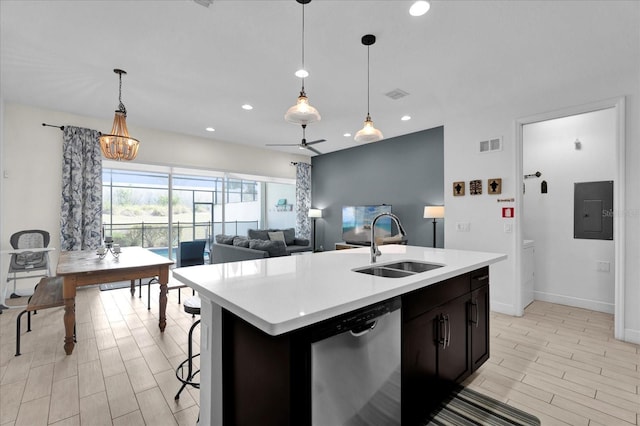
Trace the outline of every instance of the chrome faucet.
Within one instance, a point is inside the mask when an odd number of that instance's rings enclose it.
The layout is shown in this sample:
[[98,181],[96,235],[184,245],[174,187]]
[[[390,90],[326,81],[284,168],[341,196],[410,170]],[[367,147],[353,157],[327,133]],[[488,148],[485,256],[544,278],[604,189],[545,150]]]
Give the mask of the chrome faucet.
[[406,237],[406,233],[397,216],[392,213],[385,212],[377,215],[373,220],[371,224],[371,263],[376,263],[376,257],[382,255],[378,248],[375,241],[375,225],[378,219],[384,216],[390,217],[396,224],[401,235]]

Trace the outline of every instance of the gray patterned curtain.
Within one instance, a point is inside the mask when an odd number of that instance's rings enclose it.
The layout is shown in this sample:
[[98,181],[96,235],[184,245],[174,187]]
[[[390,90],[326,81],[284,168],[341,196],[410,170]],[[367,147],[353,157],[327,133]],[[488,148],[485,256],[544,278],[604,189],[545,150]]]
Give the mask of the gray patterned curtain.
[[296,235],[299,235],[301,238],[310,239],[311,233],[310,220],[308,216],[308,212],[311,207],[311,165],[306,163],[298,162],[296,165]]
[[61,250],[65,251],[97,248],[101,243],[102,185],[102,161],[99,140],[99,132],[95,130],[70,126],[64,126],[62,182],[61,231]]

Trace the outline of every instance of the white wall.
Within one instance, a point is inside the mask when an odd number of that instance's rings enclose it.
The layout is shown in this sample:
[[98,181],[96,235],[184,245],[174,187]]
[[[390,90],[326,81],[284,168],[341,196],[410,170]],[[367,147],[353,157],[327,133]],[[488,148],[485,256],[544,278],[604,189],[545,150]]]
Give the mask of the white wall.
[[[579,239],[573,239],[574,187],[575,182],[613,181],[616,186],[616,111],[612,108],[603,110],[525,125],[523,129],[523,168],[526,173],[542,172],[541,178],[525,180],[526,191],[523,197],[523,237],[535,241],[535,276],[534,299],[586,308],[610,313],[614,313],[614,241]],[[603,272],[597,270],[597,261],[610,262],[610,272]],[[548,183],[548,194],[541,194],[540,185],[543,180]],[[574,142],[578,137],[581,149],[576,149]]]
[[[9,241],[11,234],[20,230],[36,228],[49,231],[51,235],[51,247],[60,248],[59,230],[62,157],[62,132],[57,128],[43,127],[42,123],[83,127],[104,131],[111,129],[112,121],[81,116],[6,102],[4,106],[2,134],[2,171],[8,173],[8,177],[3,179],[1,204],[0,249],[9,250]],[[148,164],[207,169],[290,179],[295,179],[295,169],[290,162],[309,161],[307,156],[294,155],[263,149],[137,127],[128,121],[130,135],[140,140],[140,149],[137,159],[133,162]],[[0,266],[0,277],[6,277],[8,256],[3,256]],[[53,265],[57,264],[57,253],[52,256]],[[25,286],[30,285],[28,280],[22,280]]]
[[[626,211],[622,213],[626,226],[624,285],[624,340],[640,343],[640,279],[640,190],[640,103],[640,63],[635,71],[624,76],[607,76],[597,85],[567,85],[561,90],[553,90],[530,99],[500,99],[482,109],[471,112],[452,114],[445,119],[445,248],[465,248],[506,253],[509,259],[492,266],[491,308],[496,311],[513,315],[520,314],[517,291],[520,278],[520,266],[515,254],[521,249],[521,241],[517,241],[516,232],[505,234],[502,227],[509,220],[500,218],[499,207],[504,206],[488,195],[476,196],[453,197],[451,187],[453,181],[484,178],[486,188],[486,178],[503,177],[503,191],[501,198],[516,197],[516,164],[518,160],[515,147],[517,119],[621,96],[626,96],[626,199]],[[477,155],[477,141],[496,136],[503,136],[504,151],[490,154]],[[470,232],[456,232],[456,222],[471,222]],[[521,212],[515,211],[514,231],[518,229]]]

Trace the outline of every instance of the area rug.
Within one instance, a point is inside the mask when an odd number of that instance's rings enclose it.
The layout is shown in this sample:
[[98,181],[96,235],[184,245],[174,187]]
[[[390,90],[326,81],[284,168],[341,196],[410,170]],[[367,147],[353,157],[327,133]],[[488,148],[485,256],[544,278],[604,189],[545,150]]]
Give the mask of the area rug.
[[451,395],[433,412],[426,426],[435,425],[459,426],[484,425],[537,426],[541,424],[538,418],[534,416],[496,400],[469,389],[461,387],[453,391]]

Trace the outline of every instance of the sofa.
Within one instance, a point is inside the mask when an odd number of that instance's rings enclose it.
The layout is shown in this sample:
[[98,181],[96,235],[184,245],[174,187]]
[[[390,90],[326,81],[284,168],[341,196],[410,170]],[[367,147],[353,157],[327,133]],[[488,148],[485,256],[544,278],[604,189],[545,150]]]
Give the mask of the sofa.
[[287,229],[274,229],[262,230],[252,229],[248,230],[247,236],[227,235],[220,234],[215,236],[215,242],[211,245],[212,263],[216,264],[248,260],[291,255],[293,253],[298,253],[312,250],[308,239],[295,238],[295,229],[289,228]]

